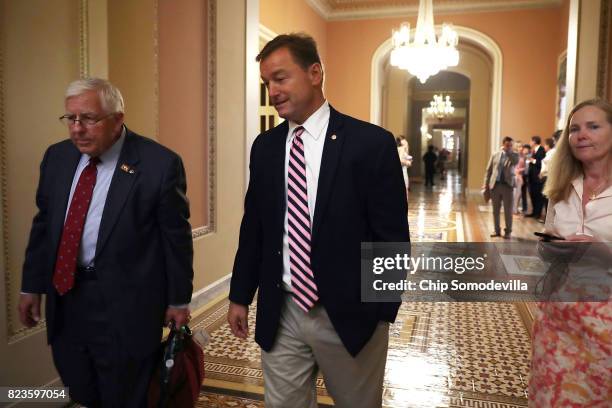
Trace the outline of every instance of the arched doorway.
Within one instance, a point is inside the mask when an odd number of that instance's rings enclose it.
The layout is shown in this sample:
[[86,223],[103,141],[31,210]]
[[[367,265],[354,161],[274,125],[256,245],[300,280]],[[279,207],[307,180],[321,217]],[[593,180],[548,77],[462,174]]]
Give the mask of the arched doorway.
[[[470,99],[468,114],[471,118],[470,143],[466,147],[470,154],[470,163],[476,163],[468,173],[466,187],[471,191],[479,190],[482,179],[482,171],[490,154],[499,144],[501,139],[500,130],[500,117],[502,85],[502,57],[500,47],[487,35],[472,29],[458,26],[456,29],[460,38],[459,48],[461,59],[459,66],[448,70],[464,75],[471,80],[471,92],[479,92],[479,97]],[[379,125],[383,123],[382,119],[384,100],[383,94],[388,61],[392,46],[390,38],[380,45],[372,57],[371,72],[370,121]]]

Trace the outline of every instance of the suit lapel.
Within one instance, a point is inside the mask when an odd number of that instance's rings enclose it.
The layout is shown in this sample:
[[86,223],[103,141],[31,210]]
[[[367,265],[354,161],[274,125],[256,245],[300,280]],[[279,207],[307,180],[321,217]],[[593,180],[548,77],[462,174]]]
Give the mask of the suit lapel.
[[317,237],[317,232],[319,228],[333,188],[337,166],[339,161],[344,141],[346,137],[342,130],[343,120],[341,115],[334,109],[330,106],[330,116],[329,123],[325,138],[318,183],[312,235],[312,241],[315,242]]
[[51,226],[52,248],[58,247],[62,232],[69,199],[70,191],[76,170],[82,154],[73,145],[62,162],[63,166],[60,168],[56,178],[56,186],[54,190],[53,206],[54,210],[52,215]]
[[284,219],[286,204],[286,173],[285,175],[286,146],[288,131],[288,121],[285,121],[275,129],[273,137],[273,146],[272,159],[270,164],[272,168],[271,174],[273,175],[273,194],[275,206],[274,213],[279,214],[278,225],[282,230],[284,223]]
[[96,249],[96,258],[98,257],[107,242],[111,232],[116,222],[134,183],[139,175],[138,169],[134,166],[139,162],[139,157],[136,144],[136,138],[132,132],[126,129],[126,136],[111,182],[105,203],[100,225]]

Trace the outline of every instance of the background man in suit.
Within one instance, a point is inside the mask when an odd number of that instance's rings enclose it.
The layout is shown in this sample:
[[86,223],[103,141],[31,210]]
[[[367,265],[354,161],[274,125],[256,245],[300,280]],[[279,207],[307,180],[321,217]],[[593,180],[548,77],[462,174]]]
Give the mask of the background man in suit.
[[231,284],[228,320],[233,334],[244,339],[248,334],[248,309],[258,288],[255,341],[262,347],[266,407],[317,407],[315,381],[318,369],[322,371],[329,392],[338,407],[380,407],[388,341],[388,322],[394,322],[400,303],[364,303],[360,296],[360,242],[386,242],[409,241],[406,194],[399,160],[393,136],[383,129],[339,113],[328,104],[322,93],[323,74],[321,62],[313,38],[302,34],[279,35],[267,44],[258,56],[261,74],[273,104],[285,122],[258,136],[252,146],[250,162],[250,179]]
[[529,190],[533,208],[531,214],[527,214],[526,217],[532,217],[537,219],[541,216],[544,199],[542,193],[543,187],[543,183],[540,177],[542,162],[546,154],[544,149],[541,145],[541,137],[536,135],[531,138],[531,151],[532,155],[528,166]]
[[501,203],[503,202],[505,219],[505,231],[504,238],[508,239],[511,235],[513,218],[513,189],[515,185],[515,174],[514,169],[519,160],[518,154],[512,150],[513,146],[513,138],[506,136],[503,140],[502,149],[491,156],[486,169],[484,188],[489,189],[493,206],[494,232],[491,237],[501,237],[500,216]]
[[120,91],[106,80],[91,78],[76,81],[68,85],[65,102],[66,114],[59,118],[69,127],[70,139],[50,146],[44,155],[36,198],[38,213],[34,218],[24,263],[19,314],[23,324],[32,328],[40,319],[41,294],[46,294],[47,333],[56,367],[73,400],[90,407],[146,407],[146,394],[164,322],[174,319],[179,326],[188,322],[193,277],[192,262],[193,252],[184,169],[180,157],[156,142],[133,133],[124,126],[124,104]]

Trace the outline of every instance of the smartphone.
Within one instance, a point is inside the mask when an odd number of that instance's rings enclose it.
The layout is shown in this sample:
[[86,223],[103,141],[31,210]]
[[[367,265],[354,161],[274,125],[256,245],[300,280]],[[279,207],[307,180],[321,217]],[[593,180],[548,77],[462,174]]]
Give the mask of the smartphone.
[[542,238],[543,241],[547,242],[557,240],[565,240],[565,238],[549,234],[541,232],[534,232],[534,236],[535,235]]

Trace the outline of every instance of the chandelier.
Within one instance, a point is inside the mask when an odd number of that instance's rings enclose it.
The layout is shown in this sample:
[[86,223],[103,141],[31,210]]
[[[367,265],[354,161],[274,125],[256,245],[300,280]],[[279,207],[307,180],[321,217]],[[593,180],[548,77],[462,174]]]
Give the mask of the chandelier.
[[458,65],[459,55],[457,48],[458,36],[451,24],[443,24],[441,33],[437,39],[434,25],[432,0],[420,0],[416,30],[413,41],[410,41],[410,23],[402,23],[399,30],[393,30],[392,37],[393,48],[390,57],[390,64],[397,67],[408,71],[419,79],[421,83],[425,83],[428,78],[449,67]]
[[452,115],[455,109],[452,105],[450,98],[448,95],[444,98],[442,94],[438,95],[434,95],[432,101],[430,101],[430,105],[427,109],[427,113],[440,119]]

